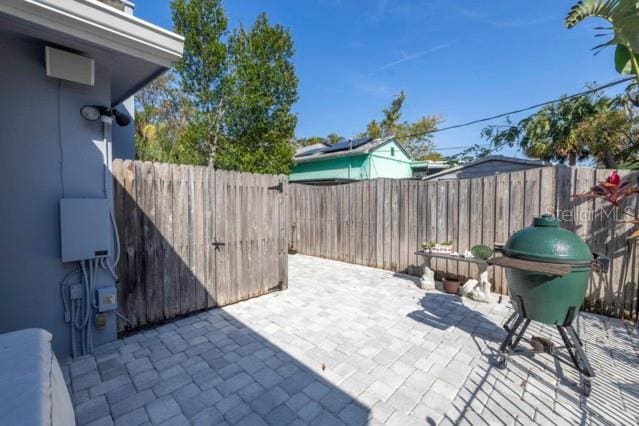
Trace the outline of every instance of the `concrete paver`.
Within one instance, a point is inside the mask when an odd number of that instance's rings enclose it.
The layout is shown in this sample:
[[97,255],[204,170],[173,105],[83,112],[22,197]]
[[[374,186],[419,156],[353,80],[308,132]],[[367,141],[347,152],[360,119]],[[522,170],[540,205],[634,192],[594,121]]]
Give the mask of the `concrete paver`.
[[[426,292],[417,287],[417,278],[370,268],[298,255],[289,257],[289,289],[206,312],[147,330],[97,348],[93,357],[83,357],[64,366],[79,424],[211,424],[431,424],[484,424],[577,423],[636,424],[639,416],[639,334],[636,327],[615,319],[582,313],[579,329],[596,375],[590,398],[581,397],[576,388],[578,378],[553,328],[531,325],[518,353],[511,356],[507,370],[494,368],[497,348],[504,333],[501,325],[511,311],[506,297],[501,303],[483,304],[434,291]],[[533,353],[525,339],[533,334],[552,337],[559,347],[559,358]]]

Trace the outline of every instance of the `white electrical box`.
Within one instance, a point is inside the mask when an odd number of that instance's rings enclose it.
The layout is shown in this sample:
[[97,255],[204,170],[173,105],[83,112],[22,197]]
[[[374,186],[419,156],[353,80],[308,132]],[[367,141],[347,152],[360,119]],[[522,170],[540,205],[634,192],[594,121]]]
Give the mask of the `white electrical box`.
[[109,218],[110,206],[108,199],[74,199],[66,198],[60,200],[61,238],[61,253],[63,262],[70,262],[110,256],[111,246],[111,227]]
[[49,46],[45,46],[46,72],[47,76],[87,85],[93,86],[95,81],[95,64],[93,59],[73,53],[58,49]]
[[98,307],[98,312],[103,312],[112,311],[117,309],[117,290],[115,286],[110,286],[97,289]]

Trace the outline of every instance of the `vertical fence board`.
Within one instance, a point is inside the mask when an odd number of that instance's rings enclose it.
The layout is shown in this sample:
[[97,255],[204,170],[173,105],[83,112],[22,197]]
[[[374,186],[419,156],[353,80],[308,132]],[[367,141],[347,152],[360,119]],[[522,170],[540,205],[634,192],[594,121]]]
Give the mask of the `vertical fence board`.
[[354,236],[352,242],[351,260],[355,263],[362,264],[362,253],[363,215],[363,188],[366,182],[359,182],[351,189],[350,196],[352,201],[351,216],[354,229]]
[[[427,217],[426,221],[427,225],[426,232],[426,239],[428,243],[439,243],[437,233],[437,219],[438,215],[437,208],[438,186],[437,182],[429,182],[427,184]],[[431,268],[437,270],[438,263],[431,260]]]
[[369,217],[369,226],[367,238],[368,242],[368,259],[367,266],[376,267],[377,254],[376,256],[377,243],[377,181],[374,180],[369,183],[368,189],[369,195],[369,211],[367,212]]
[[397,218],[398,220],[398,247],[397,270],[400,271],[405,272],[408,262],[407,250],[408,242],[408,181],[399,181],[398,190]]
[[161,248],[162,252],[163,304],[163,314],[164,318],[171,318],[179,313],[179,286],[178,282],[179,276],[179,262],[177,256],[174,250],[174,216],[173,212],[174,196],[174,192],[173,188],[175,184],[174,177],[176,166],[164,164],[158,169],[160,180],[160,186],[159,190],[160,202],[158,209],[161,213],[159,227],[162,237]]
[[[468,245],[459,249],[462,251],[467,251],[474,246],[482,243],[482,234],[484,225],[483,218],[484,214],[483,205],[483,179],[481,178],[470,179],[470,216],[469,221],[470,233]],[[478,269],[476,264],[472,263],[468,265],[468,277],[478,277]]]
[[230,245],[230,236],[226,217],[228,210],[227,206],[229,201],[228,190],[228,185],[229,173],[224,171],[215,171],[215,182],[216,186],[215,201],[216,206],[215,213],[215,234],[213,243],[225,243],[224,247],[214,246],[215,254],[216,291],[217,303],[220,307],[228,303],[229,288],[231,284],[230,259],[229,253]]
[[146,318],[148,322],[156,322],[162,318],[162,293],[158,259],[156,255],[159,238],[158,231],[156,227],[156,197],[157,191],[155,174],[155,170],[151,163],[146,162],[144,163],[136,163],[136,175],[138,175],[138,182],[143,184],[137,194],[138,202],[142,215],[142,241],[143,259],[142,263],[143,267],[142,276],[144,281]]
[[280,289],[283,290],[288,288],[288,267],[287,232],[288,228],[286,218],[286,214],[288,210],[288,205],[287,207],[289,190],[288,179],[286,176],[280,175],[278,178],[278,182],[282,184],[282,192],[278,195],[276,194],[278,200],[279,218],[279,222],[278,237],[279,241],[278,254],[278,271],[279,273],[278,280],[280,284]]
[[208,247],[206,219],[207,210],[206,196],[208,192],[208,186],[205,179],[206,167],[195,167],[192,169],[193,181],[193,199],[191,205],[193,221],[193,229],[191,243],[192,250],[191,254],[192,266],[194,272],[196,283],[195,289],[196,293],[196,309],[203,309],[208,306],[207,271],[206,264],[206,260],[209,255],[208,251]]
[[384,213],[385,215],[384,207],[385,200],[384,183],[383,179],[375,179],[376,195],[376,232],[375,236],[376,246],[376,255],[375,266],[378,268],[384,268]]
[[574,192],[574,169],[566,166],[561,166],[556,168],[556,180],[555,189],[556,197],[555,202],[556,210],[555,214],[560,220],[562,227],[574,231],[573,208],[574,201],[571,196]]
[[510,197],[509,214],[510,218],[509,227],[509,236],[525,226],[524,219],[524,199],[525,177],[524,172],[515,172],[510,175]]
[[383,268],[390,270],[392,269],[391,265],[392,259],[391,252],[392,254],[392,211],[391,206],[393,198],[391,192],[392,188],[390,179],[383,179],[384,191],[384,224],[383,228],[384,240],[384,253]]
[[136,202],[137,196],[142,193],[143,179],[139,162],[126,161],[124,166],[125,174],[125,189],[128,194],[126,205],[127,224],[125,229],[126,233],[124,248],[125,247],[126,264],[128,272],[127,277],[128,284],[129,304],[128,311],[133,314],[133,320],[136,325],[142,326],[146,324],[146,305],[143,301],[146,295],[145,286],[143,275],[144,271],[144,261],[143,257],[144,245],[144,237],[142,225],[143,220],[140,206]]
[[362,188],[362,205],[361,214],[363,223],[361,236],[362,242],[362,249],[361,264],[366,265],[370,265],[370,246],[371,224],[370,218],[371,207],[370,192],[371,182],[366,180]]
[[391,270],[397,272],[399,269],[400,243],[399,225],[400,219],[400,182],[397,180],[391,180],[390,184],[391,188],[391,210],[390,214],[391,226],[390,232],[391,242]]
[[179,258],[179,275],[180,295],[179,314],[182,315],[188,313],[191,306],[195,305],[195,285],[191,269],[190,270],[189,245],[191,238],[191,227],[192,219],[189,207],[191,193],[190,188],[191,181],[190,176],[190,168],[186,166],[178,166],[176,170],[177,174],[177,180],[174,186],[174,219],[175,217],[174,246]]
[[[428,243],[428,237],[427,233],[428,227],[428,186],[423,182],[419,182],[418,189],[417,221],[418,223],[418,242],[421,246],[422,243]],[[424,263],[423,259],[420,259],[419,275],[423,273],[423,269],[422,267]]]
[[417,269],[419,264],[419,259],[414,253],[419,248],[417,222],[417,186],[418,182],[414,181],[408,181],[409,189],[408,221],[408,246],[407,250],[409,262],[407,273],[415,275],[419,273]]
[[[585,201],[578,196],[575,200],[576,211],[578,215],[575,219],[575,225],[583,233],[583,237],[593,250],[609,256],[611,260],[609,271],[605,276],[598,274],[592,274],[589,286],[589,302],[599,310],[604,305],[612,309],[612,290],[609,286],[609,279],[614,272],[614,254],[611,245],[605,242],[614,238],[615,219],[608,217],[608,213],[613,213],[614,209],[606,205],[607,203],[599,199]],[[583,173],[580,169],[576,175],[576,187],[579,192],[584,192],[597,182],[606,179],[608,175],[605,170],[596,170],[592,173]],[[596,214],[590,215],[591,211]]]
[[[448,215],[447,209],[448,205],[447,195],[448,183],[444,181],[438,181],[437,186],[436,213],[435,221],[436,229],[436,242],[439,243],[449,242],[448,238],[449,234],[447,229]],[[446,273],[447,268],[447,261],[438,258],[435,263],[436,265],[436,270]]]
[[[459,180],[459,232],[457,240],[457,250],[461,252],[468,248],[470,240],[470,219],[471,215],[470,190],[470,180]],[[458,268],[459,270],[459,275],[463,277],[468,277],[469,273],[468,263],[464,262],[459,262]]]
[[[495,213],[496,195],[495,191],[496,187],[496,176],[491,176],[483,178],[483,200],[482,213],[483,217],[482,222],[482,227],[481,244],[491,248],[493,248],[495,241]],[[493,284],[495,282],[495,267],[494,267],[488,269],[489,279]]]
[[[447,218],[448,222],[447,229],[447,240],[452,241],[456,251],[458,248],[459,220],[459,182],[456,180],[447,181],[447,195],[448,199],[447,210]],[[452,260],[447,261],[446,270],[448,274],[457,275],[459,274],[458,266],[459,262]]]
[[[495,190],[496,195],[495,208],[495,243],[504,244],[508,238],[509,220],[510,222],[509,211],[510,187],[510,180],[508,174],[501,174],[496,177]],[[505,271],[499,267],[494,267],[495,280],[494,284],[496,292],[502,294],[506,293]]]
[[545,167],[541,169],[540,200],[540,214],[556,214],[556,180],[558,179],[556,173],[556,168],[552,167]]
[[533,218],[539,216],[540,212],[540,200],[541,196],[540,191],[540,183],[541,178],[540,173],[541,169],[539,168],[529,170],[525,171],[525,175],[524,207],[524,225],[529,226],[532,224]]
[[217,205],[216,202],[216,194],[215,169],[207,167],[204,174],[205,185],[205,196],[204,200],[205,216],[205,238],[204,242],[205,246],[206,282],[205,286],[207,295],[206,300],[206,307],[210,308],[217,305],[216,286],[216,252],[215,248],[212,244],[216,236],[216,228],[215,230]]

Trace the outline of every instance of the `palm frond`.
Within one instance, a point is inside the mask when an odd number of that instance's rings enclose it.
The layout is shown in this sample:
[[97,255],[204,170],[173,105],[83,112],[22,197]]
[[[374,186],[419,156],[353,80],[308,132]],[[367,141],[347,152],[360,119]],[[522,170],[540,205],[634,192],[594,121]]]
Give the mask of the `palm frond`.
[[612,39],[604,43],[599,44],[593,47],[591,50],[596,51],[598,51],[597,52],[606,47],[618,44],[618,42],[617,38],[612,38]]
[[564,21],[566,27],[569,29],[573,27],[585,19],[591,17],[599,17],[612,22],[612,18],[615,12],[615,8],[619,5],[619,0],[581,0],[571,8]]

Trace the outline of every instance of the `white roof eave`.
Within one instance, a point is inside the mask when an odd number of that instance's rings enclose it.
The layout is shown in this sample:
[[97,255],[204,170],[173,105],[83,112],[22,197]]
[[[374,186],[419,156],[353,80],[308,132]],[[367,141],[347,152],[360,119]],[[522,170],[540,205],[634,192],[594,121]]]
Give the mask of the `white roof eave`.
[[167,68],[182,57],[184,40],[182,36],[166,30],[95,0],[1,0],[0,5],[0,12],[91,43],[148,61]]

